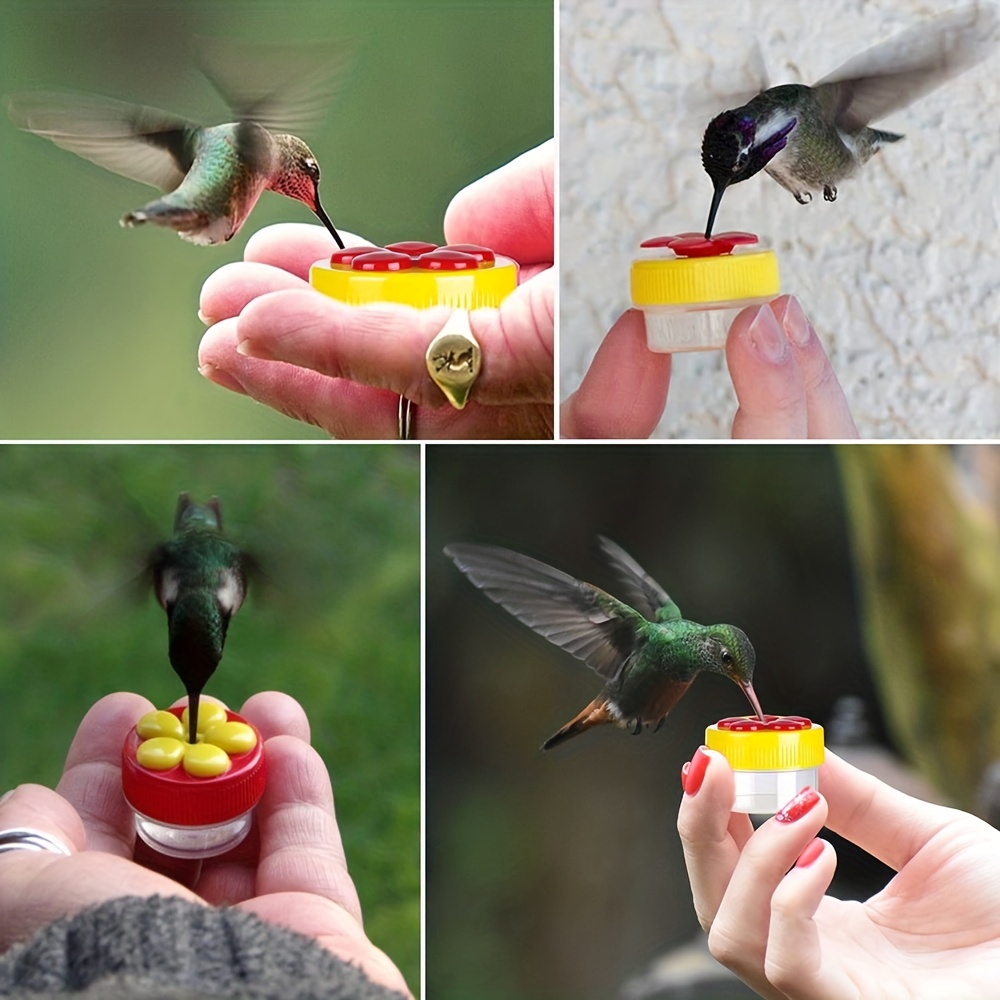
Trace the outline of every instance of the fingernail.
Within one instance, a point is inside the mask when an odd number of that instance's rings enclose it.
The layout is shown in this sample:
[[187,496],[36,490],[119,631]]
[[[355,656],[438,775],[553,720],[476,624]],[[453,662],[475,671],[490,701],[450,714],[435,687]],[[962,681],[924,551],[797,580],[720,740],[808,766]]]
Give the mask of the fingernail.
[[710,759],[704,747],[699,747],[689,764],[684,779],[684,790],[687,795],[694,796],[700,790]]
[[815,333],[799,302],[794,296],[787,296],[784,309],[781,319],[781,323],[790,341],[798,346],[805,346]]
[[249,395],[243,386],[232,376],[227,372],[211,364],[202,364],[198,369],[200,374],[210,381],[222,387],[244,395]]
[[806,868],[812,865],[820,856],[823,852],[825,842],[815,837],[800,854],[795,864],[795,867],[802,868]]
[[795,822],[812,809],[819,802],[819,793],[807,786],[789,801],[775,816],[778,821],[784,823]]
[[275,359],[266,346],[252,339],[245,339],[238,342],[236,346],[236,350],[240,355],[261,360],[266,360],[271,361]]
[[[681,779],[682,787],[686,793],[687,790],[687,776],[690,769],[690,762],[685,762],[681,770]],[[3,799],[0,799],[0,803],[2,803]]]
[[763,305],[758,308],[757,314],[750,324],[747,333],[752,348],[765,360],[771,363],[778,363],[786,360],[790,352],[789,344],[769,305]]

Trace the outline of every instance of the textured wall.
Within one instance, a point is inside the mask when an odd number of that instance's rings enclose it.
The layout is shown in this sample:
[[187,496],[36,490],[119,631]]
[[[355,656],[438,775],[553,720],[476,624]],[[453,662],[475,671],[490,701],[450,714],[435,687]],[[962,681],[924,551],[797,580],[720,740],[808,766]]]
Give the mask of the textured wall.
[[[996,119],[999,60],[996,56],[880,124],[907,137],[879,153],[857,176],[842,182],[837,203],[801,205],[764,173],[728,190],[715,229],[746,229],[763,235],[779,252],[783,290],[798,294],[827,349],[864,438],[996,437],[1000,432],[1000,269],[997,242],[1000,225],[1000,146]],[[699,160],[704,125],[719,111],[741,104],[759,88],[761,58],[769,83],[814,82],[869,46],[955,4],[906,0],[753,3],[745,0],[563,0],[561,7],[561,382],[563,396],[575,389],[609,326],[628,303],[628,266],[635,247],[643,237],[704,227],[712,188]],[[655,434],[665,437],[727,437],[736,404],[721,351],[676,356],[667,410]]]

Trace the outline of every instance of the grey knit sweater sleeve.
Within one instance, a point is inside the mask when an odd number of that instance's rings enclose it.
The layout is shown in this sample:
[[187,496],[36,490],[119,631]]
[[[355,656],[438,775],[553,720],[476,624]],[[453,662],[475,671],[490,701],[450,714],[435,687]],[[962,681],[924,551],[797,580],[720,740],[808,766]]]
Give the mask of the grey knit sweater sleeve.
[[91,1000],[207,1000],[213,998],[297,1000],[398,1000],[400,995],[372,982],[362,970],[337,958],[310,938],[265,922],[251,914],[232,909],[204,906],[177,897],[121,897],[89,908],[42,928],[34,937],[0,955],[0,996],[41,998],[70,995]]

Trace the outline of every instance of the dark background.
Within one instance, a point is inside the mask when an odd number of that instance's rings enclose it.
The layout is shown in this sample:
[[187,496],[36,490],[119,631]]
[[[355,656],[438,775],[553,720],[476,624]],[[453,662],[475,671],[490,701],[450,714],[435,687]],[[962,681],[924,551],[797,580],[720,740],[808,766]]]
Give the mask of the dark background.
[[418,990],[420,961],[420,477],[418,448],[403,446],[335,446],[307,443],[295,445],[2,446],[0,459],[0,793],[23,781],[55,785],[76,726],[95,700],[118,690],[136,691],[163,708],[184,696],[184,687],[168,663],[166,616],[148,589],[135,580],[150,549],[171,534],[178,492],[186,490],[200,503],[218,494],[227,535],[258,559],[262,571],[250,579],[247,601],[231,622],[223,659],[205,691],[236,709],[258,690],[280,690],[296,698],[309,716],[313,743],[330,771],[349,868],[360,893],[367,934],[398,963],[412,989]]
[[[82,4],[49,0],[5,0],[0,13],[0,95],[37,88],[93,92],[170,111],[213,125],[232,119],[219,96],[196,70],[191,37],[345,44],[351,52],[350,65],[323,121],[304,137],[321,162],[323,203],[337,228],[380,242],[409,239],[441,241],[444,209],[456,191],[553,135],[553,0],[176,0],[94,0]],[[0,438],[65,439],[240,439],[322,437],[321,432],[210,384],[197,373],[196,352],[204,328],[196,316],[200,288],[209,274],[240,258],[252,232],[278,221],[318,222],[303,205],[266,191],[241,232],[222,247],[196,247],[157,227],[121,230],[119,217],[155,198],[155,189],[116,176],[39,137],[18,131],[3,112],[0,116],[0,232],[4,238],[0,274]]]
[[803,714],[826,723],[834,700],[847,693],[864,697],[877,735],[882,728],[861,644],[849,542],[835,454],[828,446],[563,446],[429,447],[427,453],[427,984],[432,997],[608,997],[661,953],[699,935],[674,822],[681,793],[679,770],[703,740],[704,727],[723,716],[750,711],[742,692],[724,677],[700,676],[659,732],[633,737],[610,726],[593,730],[546,754],[540,743],[580,710],[602,687],[596,674],[522,625],[475,589],[440,551],[450,541],[490,542],[523,552],[615,593],[615,580],[603,564],[594,537],[600,532],[620,543],[671,594],[689,620],[732,623],[747,631],[757,651],[756,689],[766,712]]

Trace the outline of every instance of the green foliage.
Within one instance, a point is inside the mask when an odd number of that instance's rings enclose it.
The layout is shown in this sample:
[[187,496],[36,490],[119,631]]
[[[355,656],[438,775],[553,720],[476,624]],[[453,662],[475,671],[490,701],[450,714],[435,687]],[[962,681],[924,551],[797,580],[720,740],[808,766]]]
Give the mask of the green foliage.
[[0,451],[0,688],[5,718],[0,730],[0,792],[26,780],[54,786],[75,727],[93,702],[116,689],[137,691],[162,707],[183,696],[183,687],[168,663],[166,620],[140,573],[151,546],[170,534],[177,494],[186,489],[197,501],[219,495],[226,533],[252,553],[262,570],[251,582],[248,602],[231,623],[224,659],[206,690],[235,708],[258,690],[277,689],[294,696],[308,711],[315,746],[331,771],[345,846],[372,939],[396,961],[413,988],[419,983],[420,687],[419,622],[419,456],[416,447],[300,445],[5,446]]

